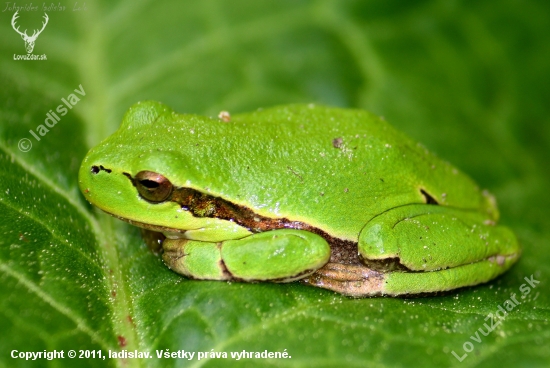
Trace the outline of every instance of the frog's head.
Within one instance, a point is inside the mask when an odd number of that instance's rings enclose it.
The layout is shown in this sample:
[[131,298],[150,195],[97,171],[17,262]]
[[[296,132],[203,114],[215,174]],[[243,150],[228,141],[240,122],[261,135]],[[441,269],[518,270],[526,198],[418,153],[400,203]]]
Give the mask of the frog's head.
[[[193,149],[191,142],[182,143],[182,131],[189,128],[184,118],[174,122],[171,109],[161,103],[148,101],[136,104],[128,110],[118,131],[106,139],[87,154],[81,166],[79,174],[79,183],[81,190],[88,201],[108,213],[137,226],[175,236],[183,236],[184,231],[191,230],[218,229],[222,232],[235,232],[235,224],[228,224],[213,218],[192,216],[179,201],[182,187],[198,190],[204,189],[196,185],[204,175],[185,154],[186,149]],[[177,144],[170,134],[171,128],[178,134]],[[193,121],[194,116],[190,115],[188,121]],[[178,200],[174,199],[177,194]]]

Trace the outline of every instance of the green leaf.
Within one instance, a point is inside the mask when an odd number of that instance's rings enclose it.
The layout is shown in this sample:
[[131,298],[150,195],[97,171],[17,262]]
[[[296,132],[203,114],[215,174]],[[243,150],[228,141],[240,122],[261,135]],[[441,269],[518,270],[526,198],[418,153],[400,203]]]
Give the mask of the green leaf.
[[[3,33],[0,50],[0,262],[0,366],[106,366],[121,367],[222,366],[356,367],[458,366],[463,367],[548,366],[550,362],[549,296],[550,266],[550,172],[547,167],[550,143],[550,63],[550,5],[541,1],[284,1],[209,1],[193,2],[95,2],[78,3],[61,2],[18,12],[20,29],[39,29],[45,11],[50,21],[37,39],[33,53],[48,56],[44,61],[14,60],[14,55],[26,55],[23,40],[9,25],[18,3],[7,3],[0,22]],[[466,172],[498,197],[502,222],[515,231],[523,246],[523,256],[510,272],[491,283],[438,296],[411,299],[387,298],[353,299],[299,284],[249,284],[190,281],[173,273],[142,243],[137,230],[92,208],[84,200],[77,186],[77,171],[85,152],[116,129],[125,110],[134,102],[146,99],[160,100],[180,112],[215,115],[223,109],[235,113],[281,103],[310,102],[368,109],[378,114]],[[514,292],[520,303],[503,317],[493,331],[484,336],[486,316],[495,315]],[[267,352],[288,352],[289,359],[231,359],[230,352]],[[58,121],[46,120],[80,85],[85,93]],[[139,350],[153,354],[151,359],[98,359],[98,350],[103,353]],[[14,360],[13,353],[64,351],[64,359]],[[195,352],[194,359],[155,357],[160,352]],[[69,359],[71,350],[95,352],[97,358]],[[520,288],[532,277],[537,282],[524,299]],[[210,358],[210,352],[227,352],[228,358]],[[206,358],[198,360],[198,352],[208,353]]]

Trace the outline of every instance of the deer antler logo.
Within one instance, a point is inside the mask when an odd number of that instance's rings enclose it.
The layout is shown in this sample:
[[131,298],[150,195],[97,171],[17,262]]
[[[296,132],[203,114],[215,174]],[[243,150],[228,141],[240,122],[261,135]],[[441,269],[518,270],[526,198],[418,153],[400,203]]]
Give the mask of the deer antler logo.
[[24,32],[19,31],[19,27],[16,28],[16,20],[18,17],[18,11],[16,11],[12,18],[11,24],[13,28],[17,33],[21,35],[25,43],[25,47],[28,54],[32,53],[35,43],[37,38],[47,25],[49,19],[46,13],[44,15],[45,22],[43,22],[42,29],[38,31],[34,30],[33,34],[29,37],[26,33],[26,28]]

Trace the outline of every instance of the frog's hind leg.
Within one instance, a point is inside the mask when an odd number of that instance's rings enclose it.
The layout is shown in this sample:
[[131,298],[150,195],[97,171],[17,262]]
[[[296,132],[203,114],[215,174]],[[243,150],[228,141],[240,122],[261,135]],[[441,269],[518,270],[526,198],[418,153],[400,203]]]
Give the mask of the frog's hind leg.
[[251,282],[257,281],[288,282],[308,276],[327,263],[330,257],[330,248],[328,244],[321,236],[302,230],[281,229],[251,235],[242,239],[222,241],[217,243],[184,239],[166,239],[163,244],[163,260],[170,268],[176,272],[195,279],[216,280],[231,280]]
[[402,295],[439,292],[486,282],[500,275],[512,266],[519,257],[520,249],[514,234],[507,227],[497,226],[477,211],[464,210],[429,204],[413,204],[392,209],[374,218],[368,222],[360,234],[357,249],[362,264],[329,263],[302,281],[315,286],[325,288],[347,295],[358,297],[381,295]]

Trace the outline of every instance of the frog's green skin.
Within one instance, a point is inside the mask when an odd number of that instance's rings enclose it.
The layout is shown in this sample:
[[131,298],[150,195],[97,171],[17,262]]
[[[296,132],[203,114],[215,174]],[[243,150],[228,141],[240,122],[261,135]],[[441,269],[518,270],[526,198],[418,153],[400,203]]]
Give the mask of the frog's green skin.
[[118,131],[90,151],[83,161],[79,176],[80,186],[87,200],[112,215],[148,230],[164,233],[163,259],[174,271],[198,279],[284,282],[296,280],[351,296],[394,295],[436,292],[485,282],[505,272],[519,257],[520,250],[515,235],[505,227],[497,226],[498,212],[493,197],[480,189],[472,180],[447,163],[437,158],[379,118],[365,111],[306,105],[283,106],[232,116],[229,122],[214,118],[174,113],[168,106],[155,102],[141,102],[129,108]]

